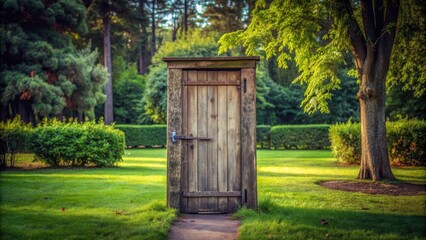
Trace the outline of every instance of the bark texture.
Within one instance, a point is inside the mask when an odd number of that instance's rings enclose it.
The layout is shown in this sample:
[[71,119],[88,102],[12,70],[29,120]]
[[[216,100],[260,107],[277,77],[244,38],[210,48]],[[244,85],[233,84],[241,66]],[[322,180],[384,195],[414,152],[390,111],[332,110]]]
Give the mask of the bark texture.
[[146,0],[139,0],[139,11],[141,15],[142,20],[141,27],[141,42],[139,60],[139,73],[141,74],[145,74],[147,73],[148,59],[148,54],[147,50],[148,38],[146,28],[147,27],[149,22],[146,13],[145,8]]
[[155,55],[156,51],[156,20],[155,16],[156,6],[156,1],[154,0],[152,0],[151,7],[151,58]]
[[365,0],[361,1],[363,33],[353,12],[350,0],[345,0],[343,5],[349,16],[349,25],[348,32],[350,39],[354,58],[360,82],[360,87],[357,96],[360,102],[361,130],[361,162],[360,171],[358,175],[358,179],[389,180],[394,180],[395,178],[391,170],[388,155],[386,137],[385,102],[386,94],[385,84],[386,82],[386,75],[389,67],[391,51],[394,41],[400,1],[399,0],[387,1],[385,6],[382,0],[377,0],[373,1]]
[[104,65],[107,69],[108,73],[108,80],[104,88],[106,96],[106,100],[104,106],[104,120],[106,124],[110,124],[114,121],[113,118],[113,99],[112,78],[112,74],[111,53],[110,30],[110,24],[111,20],[109,14],[106,14],[103,19],[103,31],[104,53]]

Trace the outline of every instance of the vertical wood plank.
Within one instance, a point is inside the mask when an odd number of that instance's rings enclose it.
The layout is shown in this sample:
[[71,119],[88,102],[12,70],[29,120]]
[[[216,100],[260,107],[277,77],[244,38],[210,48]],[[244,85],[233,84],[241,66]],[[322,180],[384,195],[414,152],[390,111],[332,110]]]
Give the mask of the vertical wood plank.
[[[227,86],[228,114],[228,191],[241,191],[241,181],[240,148],[240,94],[239,96],[240,91],[237,86]],[[241,203],[241,197],[229,197],[228,202],[230,211],[234,211]],[[240,79],[240,71],[228,71],[227,78],[228,76],[228,81],[236,81]]]
[[182,154],[181,142],[172,143],[170,137],[173,130],[180,134],[182,130],[182,91],[181,87],[182,73],[182,69],[168,69],[168,108],[167,123],[168,127],[167,144],[167,202],[168,206],[178,209],[180,208],[180,202],[181,190],[180,181]]
[[[256,95],[255,72],[255,68],[241,69],[241,79],[243,83],[245,79],[247,85],[246,92],[241,94],[241,114],[242,122],[241,120],[242,162],[242,178],[243,204],[248,207],[253,209],[257,209],[257,187],[256,154]],[[245,198],[245,191],[247,191],[247,198]]]
[[[218,164],[218,190],[222,192],[228,191],[228,167],[227,169],[228,161],[228,148],[227,127],[228,123],[227,112],[227,86],[218,86],[218,108],[217,117],[219,125],[218,128],[217,142],[218,144],[217,148]],[[226,197],[218,197],[218,207],[220,212],[228,212],[228,202]],[[227,75],[226,71],[218,71],[218,81],[227,81]]]
[[[218,191],[218,183],[217,154],[217,145],[218,147],[217,138],[218,125],[217,110],[217,86],[208,86],[207,89],[208,111],[207,117],[208,119],[207,123],[208,135],[212,140],[207,142],[208,151],[207,160],[207,178],[207,191]],[[207,208],[217,212],[218,210],[217,197],[208,197],[208,204]],[[217,71],[207,71],[207,81],[217,81]]]
[[[188,142],[182,142],[182,157],[181,170],[181,192],[188,192],[188,153],[189,149]],[[188,90],[186,86],[183,86],[182,89],[182,132],[183,135],[188,135],[188,99],[187,101]],[[181,196],[181,212],[188,212],[188,199]],[[187,81],[188,77],[188,71],[183,69],[182,74],[182,81]]]
[[[208,134],[208,106],[207,86],[198,86],[198,133],[197,137],[206,137]],[[207,159],[208,153],[207,141],[198,141],[198,191],[207,191],[208,187],[207,183],[208,179]],[[207,203],[207,199],[202,196],[199,200],[199,211],[206,211],[208,208]],[[198,71],[197,80],[199,82],[205,82],[207,79],[207,71]]]
[[[190,192],[194,192],[198,191],[198,141],[186,141],[189,146],[187,154],[188,154],[188,169],[187,173],[188,177],[188,189]],[[187,86],[187,99],[188,129],[188,135],[197,136],[198,132],[198,108],[197,106],[198,90],[196,86]],[[196,198],[188,198],[188,212],[193,213],[198,212],[198,202]],[[188,81],[197,81],[197,71],[191,70],[193,71],[188,71]],[[193,146],[191,149],[191,145]]]

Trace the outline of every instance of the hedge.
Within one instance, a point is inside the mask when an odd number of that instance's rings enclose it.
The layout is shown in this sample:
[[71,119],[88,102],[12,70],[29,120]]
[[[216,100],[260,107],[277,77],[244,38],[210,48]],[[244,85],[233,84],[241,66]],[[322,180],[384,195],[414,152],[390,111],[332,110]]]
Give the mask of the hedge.
[[326,149],[330,147],[330,142],[328,137],[329,125],[323,124],[316,124],[314,125],[281,125],[272,127],[270,133],[271,141],[271,145],[276,149]]
[[[392,165],[426,166],[426,122],[417,120],[403,120],[395,122],[386,122],[387,134],[387,139],[389,158]],[[348,123],[344,124],[339,124],[335,125],[330,128],[330,140],[332,144],[332,152],[340,163],[351,164],[359,164],[361,159],[360,134],[360,124],[354,123]]]
[[30,150],[32,135],[32,125],[23,123],[19,116],[12,120],[8,120],[5,122],[0,122],[0,168],[3,169],[6,167],[7,161],[9,159],[11,168],[14,166],[14,162],[15,154],[18,153],[28,152],[32,150]]
[[270,147],[271,140],[270,139],[270,132],[271,126],[269,125],[259,125],[257,126],[256,127],[256,141],[259,146],[263,149],[265,148],[269,149]]
[[165,146],[167,141],[167,125],[138,125],[122,124],[120,125],[115,125],[115,128],[120,130],[124,132],[126,141],[126,147],[155,146]]
[[61,166],[78,165],[83,166],[88,164],[92,164],[98,166],[111,166],[117,162],[122,160],[122,156],[124,153],[124,133],[110,126],[105,125],[102,123],[89,122],[79,123],[71,121],[66,123],[53,120],[44,123],[35,128],[32,142],[35,159],[46,163],[51,166]]

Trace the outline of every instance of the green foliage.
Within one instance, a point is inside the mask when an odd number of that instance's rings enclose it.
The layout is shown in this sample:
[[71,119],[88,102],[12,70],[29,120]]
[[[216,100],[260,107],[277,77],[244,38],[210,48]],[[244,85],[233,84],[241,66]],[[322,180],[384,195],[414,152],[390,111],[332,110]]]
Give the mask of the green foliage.
[[[153,64],[150,68],[150,71],[147,77],[146,91],[142,100],[142,105],[144,106],[146,113],[154,123],[166,123],[167,105],[167,66],[162,60],[163,57],[199,57],[216,56],[217,50],[218,49],[215,36],[213,35],[205,36],[199,31],[192,31],[192,32],[173,42],[164,43],[158,51],[153,59]],[[141,123],[146,122],[146,115],[142,114],[139,118],[138,122]]]
[[13,167],[14,163],[15,154],[18,153],[28,152],[30,148],[30,142],[32,138],[32,125],[22,122],[19,115],[12,120],[8,120],[5,122],[0,122],[0,168],[4,168],[7,164],[7,158],[11,159],[10,160],[10,166]]
[[360,125],[350,122],[333,125],[331,126],[329,132],[329,136],[331,144],[332,153],[337,158],[337,162],[349,164],[359,164],[361,157],[361,146],[360,129]]
[[[252,21],[246,30],[241,30],[223,35],[219,41],[220,45],[220,53],[243,46],[248,55],[261,55],[268,59],[273,59],[278,62],[278,67],[289,68],[296,81],[307,85],[302,103],[305,112],[311,114],[318,110],[323,113],[333,112],[334,101],[338,94],[337,90],[348,93],[337,97],[345,101],[341,106],[346,109],[348,103],[354,102],[356,92],[348,91],[345,85],[347,77],[339,73],[343,65],[352,69],[353,67],[347,53],[351,50],[348,34],[347,16],[338,9],[345,3],[337,3],[333,1],[299,1],[279,0],[267,1],[258,1],[252,15]],[[419,110],[417,103],[424,99],[426,76],[425,64],[426,48],[424,43],[426,38],[426,5],[420,0],[409,0],[401,4],[397,28],[397,32],[387,79],[388,90],[392,88],[399,93],[403,90],[407,92],[402,99],[409,99],[418,98],[408,106],[394,104],[393,114],[400,115],[399,109],[402,109],[402,116],[412,116],[409,110]],[[360,4],[352,3],[355,17],[361,21]],[[299,72],[298,76],[294,72],[293,59]],[[277,82],[283,82],[276,79],[276,73],[270,76]],[[348,94],[354,94],[352,99],[347,99]],[[333,104],[327,104],[333,95]],[[396,97],[396,102],[401,98]],[[340,112],[339,108],[334,110]],[[388,102],[392,103],[392,98]]]
[[70,165],[79,165],[83,166],[88,164],[92,164],[98,166],[112,166],[117,162],[122,160],[122,156],[124,152],[124,133],[110,126],[105,125],[101,122],[97,123],[93,121],[89,121],[82,123],[72,120],[65,122],[60,122],[56,120],[45,121],[34,130],[33,151],[35,155],[35,159],[46,163],[51,166]]
[[397,165],[426,166],[426,121],[410,120],[402,120],[395,122],[387,122],[387,136],[389,156],[392,164]]
[[[115,122],[125,124],[136,123],[139,116],[145,112],[144,109],[139,107],[138,105],[144,95],[146,78],[145,76],[139,74],[135,65],[132,65],[127,67],[124,71],[119,72],[119,76],[114,83],[113,89],[114,101],[114,114]],[[119,71],[113,71],[116,73]]]
[[402,4],[398,21],[398,31],[397,31],[391,59],[391,65],[388,72],[387,81],[388,89],[394,89],[400,92],[408,92],[411,97],[414,96],[418,99],[423,98],[424,100],[426,93],[425,87],[426,81],[426,46],[424,43],[426,39],[426,6],[422,0],[407,0]]
[[124,132],[126,141],[126,145],[129,147],[148,146],[153,146],[157,145],[164,146],[167,144],[167,125],[115,125],[115,129],[116,128]]
[[269,125],[257,125],[256,128],[256,140],[257,144],[261,146],[261,148],[270,148],[270,132],[271,126]]
[[[295,81],[308,84],[305,91],[304,110],[310,114],[318,110],[325,113],[330,112],[326,102],[331,99],[332,90],[338,89],[340,82],[336,69],[339,64],[343,63],[343,52],[348,50],[348,39],[343,22],[338,22],[338,18],[333,18],[329,12],[331,8],[327,2],[307,1],[301,1],[297,2],[281,0],[276,0],[267,4],[266,1],[258,1],[252,15],[252,20],[246,31],[238,31],[223,35],[219,41],[221,45],[219,53],[241,46],[245,46],[247,55],[262,55],[268,58],[278,55],[277,60],[280,67],[287,68],[287,61],[294,58],[300,74]],[[331,27],[331,29],[324,29],[323,24]],[[311,22],[305,19],[312,19]]]
[[105,97],[102,93],[107,74],[103,67],[96,65],[98,55],[97,51],[91,51],[90,46],[80,51],[76,49],[72,41],[86,30],[85,19],[85,8],[82,2],[78,0],[45,2],[36,0],[23,1],[9,0],[0,7],[0,16],[1,22],[0,33],[2,40],[0,49],[2,60],[0,66],[0,86],[1,104],[13,110],[6,112],[9,118],[15,116],[17,110],[14,102],[30,101],[30,108],[24,111],[31,111],[38,117],[50,117],[61,113],[64,109],[69,113],[76,112],[85,114],[93,119],[93,109],[95,105],[104,101]]
[[[425,138],[426,128],[426,122],[417,120],[401,120],[396,122],[387,122],[386,126],[387,130],[387,138],[389,158],[392,165],[403,165],[426,166],[426,142]],[[345,124],[339,124],[331,126],[329,135],[332,146],[333,155],[335,156],[338,162],[348,164],[359,164],[361,159],[360,132],[360,125],[355,123],[349,122]]]
[[271,145],[276,149],[282,148],[287,149],[327,149],[330,145],[328,138],[329,125],[323,125],[317,124],[315,125],[296,125],[276,126],[272,127],[270,132],[271,140]]

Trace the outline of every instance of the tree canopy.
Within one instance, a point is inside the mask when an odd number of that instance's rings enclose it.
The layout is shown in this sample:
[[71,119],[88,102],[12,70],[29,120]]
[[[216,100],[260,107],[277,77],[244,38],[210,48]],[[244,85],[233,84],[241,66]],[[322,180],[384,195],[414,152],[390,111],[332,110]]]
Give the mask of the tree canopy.
[[[334,123],[360,119],[360,108],[355,95],[359,91],[358,76],[351,54],[350,34],[347,30],[350,15],[359,23],[361,34],[366,34],[362,19],[362,1],[260,1],[246,0],[242,1],[146,0],[115,1],[95,0],[55,0],[51,1],[33,0],[5,0],[0,4],[1,24],[0,28],[2,61],[0,67],[1,119],[12,118],[19,113],[25,121],[35,121],[44,116],[103,117],[105,94],[103,89],[108,78],[104,59],[104,17],[110,17],[110,50],[112,95],[114,99],[112,111],[116,123],[143,123],[164,122],[166,101],[165,97],[166,71],[161,59],[166,56],[216,56],[218,47],[216,40],[224,34],[220,41],[222,53],[229,55],[259,54],[268,58],[259,63],[257,71],[257,124]],[[387,79],[386,117],[393,119],[415,117],[424,119],[425,44],[425,7],[421,0],[407,0],[401,8],[397,23],[397,31]],[[348,14],[344,5],[350,2],[353,15]],[[376,5],[383,1],[374,1]]]
[[[411,1],[400,9],[400,1],[367,1],[353,2],[349,0],[343,1],[300,1],[278,0],[269,1],[259,0],[253,12],[252,20],[248,28],[224,35],[220,40],[220,52],[223,53],[242,45],[248,55],[262,54],[267,58],[277,56],[278,65],[285,68],[289,60],[294,59],[300,73],[295,82],[306,83],[305,97],[302,103],[306,112],[311,113],[316,111],[329,112],[328,103],[331,99],[333,90],[340,88],[342,79],[339,75],[340,66],[347,63],[346,55],[350,51],[356,71],[354,75],[358,77],[359,89],[356,95],[360,104],[360,111],[362,143],[362,158],[359,179],[394,179],[389,164],[386,140],[385,109],[386,77],[390,65],[392,49],[395,43],[392,61],[395,65],[400,59],[403,66],[394,66],[392,73],[400,80],[393,82],[404,81],[404,86],[411,89],[418,95],[422,94],[422,67],[422,47],[420,43],[423,39],[422,23],[409,27],[410,17],[420,15],[422,8],[419,1]],[[419,51],[412,56],[400,56],[397,52],[408,52],[402,49],[404,44],[416,46]],[[410,30],[415,33],[411,37],[394,38]],[[398,16],[403,19],[398,22]]]
[[98,53],[90,50],[90,46],[82,50],[76,49],[73,43],[82,34],[87,30],[85,19],[85,7],[79,0],[46,2],[35,0],[22,1],[12,0],[3,1],[0,12],[2,24],[0,32],[2,37],[1,50],[2,60],[0,66],[0,89],[2,108],[2,119],[21,114],[24,120],[34,122],[36,118],[48,116],[60,115],[66,111],[70,116],[86,114],[87,116],[94,117],[93,110],[97,104],[103,102],[105,98],[102,92],[102,87],[106,80],[106,72],[103,68],[96,64]]

